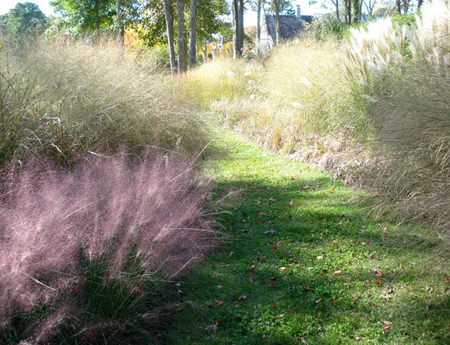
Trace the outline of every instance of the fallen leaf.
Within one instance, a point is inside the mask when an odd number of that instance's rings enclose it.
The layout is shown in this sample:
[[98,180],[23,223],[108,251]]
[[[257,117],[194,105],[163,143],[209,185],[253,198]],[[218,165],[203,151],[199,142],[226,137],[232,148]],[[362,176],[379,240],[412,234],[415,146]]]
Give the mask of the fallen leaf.
[[279,245],[282,243],[282,240],[278,242],[274,245],[274,250],[277,250]]
[[276,232],[277,231],[273,229],[269,229],[271,230],[265,231],[265,234],[272,234]]
[[381,295],[382,298],[385,299],[391,299],[394,297],[392,296]]
[[315,248],[315,245],[307,245],[307,247],[311,248]]
[[333,274],[335,275],[340,274],[343,272],[340,270],[335,271]]
[[274,307],[278,307],[278,304],[272,303],[270,304]]
[[316,299],[315,303],[318,304],[322,302],[323,300],[323,298],[321,298],[317,300]]
[[381,280],[376,280],[376,282],[377,286],[381,286]]
[[382,277],[383,276],[382,272],[381,272],[377,270],[374,271],[374,272],[378,277]]
[[223,303],[223,301],[217,301],[216,307],[221,306]]
[[301,340],[302,344],[307,345],[308,345],[305,339],[303,338],[301,338]]

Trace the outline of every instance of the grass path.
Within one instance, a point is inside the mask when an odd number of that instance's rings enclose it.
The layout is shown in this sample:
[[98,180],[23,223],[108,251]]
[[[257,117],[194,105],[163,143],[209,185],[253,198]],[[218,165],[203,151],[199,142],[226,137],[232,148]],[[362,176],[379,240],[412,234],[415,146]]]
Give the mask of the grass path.
[[281,156],[268,153],[230,134],[220,144],[230,155],[215,165],[212,173],[216,183],[214,199],[227,212],[217,216],[226,236],[215,253],[180,286],[184,309],[178,314],[175,329],[169,336],[169,344],[439,344],[448,344],[450,327],[448,297],[449,282],[443,264],[431,250],[438,242],[420,229],[408,230],[367,217],[358,205],[366,198],[362,193],[331,179],[328,175]]

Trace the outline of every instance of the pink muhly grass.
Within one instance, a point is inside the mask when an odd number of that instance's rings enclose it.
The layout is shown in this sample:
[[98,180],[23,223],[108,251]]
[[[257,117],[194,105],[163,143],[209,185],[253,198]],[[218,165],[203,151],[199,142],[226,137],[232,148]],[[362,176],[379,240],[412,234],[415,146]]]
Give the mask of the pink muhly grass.
[[[74,287],[82,285],[85,279],[81,265],[81,256],[92,262],[101,258],[107,258],[106,279],[123,282],[132,289],[136,288],[126,278],[131,265],[137,266],[143,276],[161,274],[171,277],[178,275],[193,262],[201,258],[211,242],[211,232],[206,221],[200,219],[199,215],[206,189],[204,184],[195,178],[191,166],[171,157],[132,159],[124,154],[114,157],[98,157],[80,164],[73,172],[68,173],[43,163],[28,164],[16,177],[8,179],[6,192],[0,194],[0,311],[0,323],[7,324],[10,317],[17,311],[31,311],[40,302],[59,303],[65,307],[51,316],[39,329],[39,338],[44,339],[52,325],[58,325],[68,310],[64,301],[74,293]],[[134,279],[136,285],[140,279]]]

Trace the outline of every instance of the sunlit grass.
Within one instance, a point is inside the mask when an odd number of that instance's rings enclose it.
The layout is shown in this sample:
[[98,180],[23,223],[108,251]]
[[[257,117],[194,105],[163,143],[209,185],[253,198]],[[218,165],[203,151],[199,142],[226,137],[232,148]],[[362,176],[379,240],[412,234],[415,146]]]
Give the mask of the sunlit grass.
[[234,136],[226,136],[222,144],[231,154],[228,159],[218,164],[214,173],[216,198],[227,211],[218,218],[230,238],[222,242],[215,255],[208,259],[203,267],[183,284],[183,290],[186,294],[175,330],[170,334],[171,344],[207,344],[212,343],[247,344],[359,344],[444,344],[448,339],[447,325],[449,317],[445,262],[433,255],[432,250],[439,242],[439,238],[428,236],[426,229],[407,230],[385,220],[376,221],[360,210],[369,202],[362,193],[331,179],[328,175],[305,165],[259,149]]

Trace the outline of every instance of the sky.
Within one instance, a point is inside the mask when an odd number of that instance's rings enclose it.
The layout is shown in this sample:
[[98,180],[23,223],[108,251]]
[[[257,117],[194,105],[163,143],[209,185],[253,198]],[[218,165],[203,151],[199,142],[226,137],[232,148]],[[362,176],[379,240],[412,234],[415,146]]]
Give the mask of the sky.
[[[52,8],[49,4],[49,0],[23,0],[19,1],[15,0],[0,0],[0,15],[6,13],[12,8],[19,2],[32,2],[38,5],[42,12],[48,16],[54,14]],[[293,3],[295,9],[297,4],[301,6],[301,14],[306,15],[312,15],[318,12],[324,12],[317,7],[313,7],[308,5],[308,0],[294,0]],[[244,18],[244,24],[247,28],[247,26],[256,25],[256,12],[247,11],[247,12]]]

